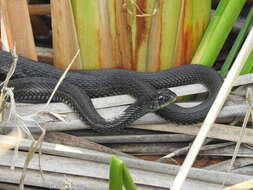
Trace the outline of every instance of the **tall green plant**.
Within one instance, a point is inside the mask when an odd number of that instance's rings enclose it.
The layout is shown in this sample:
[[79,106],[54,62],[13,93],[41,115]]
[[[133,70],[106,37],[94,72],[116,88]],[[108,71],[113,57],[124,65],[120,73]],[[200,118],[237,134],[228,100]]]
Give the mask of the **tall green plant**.
[[[244,40],[245,40],[246,36],[248,33],[253,22],[253,9],[252,7],[242,28],[239,33],[228,55],[220,71],[221,76],[224,77],[225,77],[228,71],[240,49]],[[252,63],[249,61],[247,61],[241,73],[241,74],[245,74],[252,71],[248,68],[250,68]],[[249,59],[250,61],[250,58]]]
[[88,69],[95,69],[99,67],[100,62],[99,57],[100,59],[99,53],[100,55],[100,47],[99,43],[100,37],[99,22],[100,24],[99,11],[99,5],[97,1],[98,0],[72,0],[72,7],[75,20],[76,29],[78,38],[81,58],[83,68]]
[[202,64],[210,67],[214,64],[216,59],[217,59],[219,53],[223,46],[225,41],[229,34],[232,28],[232,27],[240,13],[243,7],[246,2],[246,0],[221,0],[216,11],[214,16],[213,16],[201,42],[193,58],[191,63],[194,64]]
[[253,72],[253,51],[251,51],[251,53],[248,58],[240,74],[243,75],[244,74],[248,74]]
[[175,66],[189,63],[203,34],[210,16],[211,4],[211,0],[71,0],[80,50],[83,69],[116,68],[121,68],[134,69],[138,71],[157,71],[167,69]]

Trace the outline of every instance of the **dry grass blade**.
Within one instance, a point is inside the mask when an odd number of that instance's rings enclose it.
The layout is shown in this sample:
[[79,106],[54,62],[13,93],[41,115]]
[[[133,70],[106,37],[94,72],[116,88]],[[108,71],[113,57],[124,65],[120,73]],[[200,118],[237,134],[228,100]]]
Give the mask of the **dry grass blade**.
[[[252,119],[253,119],[252,111],[253,107],[253,92],[251,88],[248,88],[246,94],[246,98],[249,104],[249,108],[245,115],[241,130],[235,148],[231,162],[227,171],[228,173],[231,172],[237,156],[240,148],[241,142],[242,144],[242,139],[245,134],[246,131],[245,130],[248,123],[251,115]],[[226,182],[226,178],[224,178],[223,187],[225,183]]]
[[47,102],[46,107],[47,109],[47,107],[51,101],[54,95],[61,83],[63,81],[71,67],[75,61],[78,56],[80,52],[80,51],[79,49],[75,55],[66,69],[60,78],[51,95]]
[[[175,161],[176,160],[172,159],[173,157],[183,155],[181,154],[187,153],[190,148],[192,143],[190,143],[189,146],[184,147],[177,150],[165,156],[164,156],[157,160],[159,162],[165,162],[169,160],[171,161]],[[203,145],[205,145],[211,142],[212,142],[213,139],[209,138],[207,138],[204,143]],[[203,146],[202,149],[204,148]]]
[[[0,107],[1,113],[0,117],[2,121],[2,112],[4,108],[5,104],[6,97],[12,95],[8,92],[12,91],[8,88],[8,84],[11,78],[15,71],[18,59],[18,57],[16,53],[16,47],[14,44],[14,49],[11,50],[13,61],[6,76],[6,78],[4,82],[0,85],[4,85],[3,86],[1,90],[0,101]],[[18,152],[19,144],[23,136],[23,134],[19,127],[18,126],[17,130],[12,131],[9,135],[11,136],[15,136],[15,142],[11,142],[14,146],[14,155],[11,168],[14,169],[15,162],[18,155]],[[0,147],[0,154],[4,154],[7,151],[13,148],[13,146],[9,145],[8,145]],[[1,139],[1,141],[5,142],[5,139]],[[14,97],[10,97],[11,99]]]
[[[25,163],[23,169],[22,175],[20,179],[20,190],[23,190],[24,188],[24,181],[26,174],[27,169],[29,164],[32,159],[35,152],[41,148],[43,141],[44,138],[46,133],[46,129],[41,127],[42,133],[38,140],[37,141],[33,141],[33,143],[32,143],[26,158]],[[72,65],[75,61],[79,54],[80,50],[79,49],[73,58],[71,62],[60,78],[53,91],[50,97],[47,102],[46,107],[44,108],[45,110],[51,101],[53,97],[59,86],[66,76],[67,72],[68,72]],[[39,151],[39,166],[41,173],[42,179],[43,177],[40,161],[41,151]],[[37,114],[42,112],[41,111],[37,113]]]
[[[46,133],[46,130],[44,129],[42,129],[42,133],[38,140],[37,141],[33,141],[31,145],[25,161],[23,169],[22,175],[20,179],[20,190],[24,190],[24,181],[26,174],[27,169],[29,164],[33,157],[34,153],[40,149],[42,145],[44,137]],[[41,173],[42,178],[43,178],[41,166],[40,162],[39,160],[39,165]],[[40,153],[41,156],[41,151],[39,151]]]
[[1,88],[0,103],[0,122],[2,119],[2,112],[4,108],[6,95],[6,89],[8,85],[9,81],[13,74],[15,70],[18,59],[18,57],[16,53],[16,49],[14,45],[14,49],[11,52],[13,60],[13,61],[8,72],[6,76],[6,78],[2,85],[3,85],[2,90]]

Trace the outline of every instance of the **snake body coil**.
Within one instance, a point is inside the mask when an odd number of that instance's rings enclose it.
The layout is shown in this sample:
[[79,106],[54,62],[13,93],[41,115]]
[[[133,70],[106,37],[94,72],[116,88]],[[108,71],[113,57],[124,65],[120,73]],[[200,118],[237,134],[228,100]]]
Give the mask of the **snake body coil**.
[[[161,89],[197,83],[203,84],[208,89],[209,95],[202,103],[194,107],[188,108],[181,107],[173,103],[172,103],[165,107],[155,112],[164,118],[173,122],[185,124],[195,123],[201,121],[205,117],[217,94],[222,83],[222,79],[213,69],[200,65],[186,65],[167,70],[156,72],[142,72],[142,73],[129,70],[117,69],[109,69],[93,71],[70,71],[67,75],[65,81],[77,87],[85,92],[89,98],[100,97],[122,94],[130,94],[138,98],[148,96],[152,97],[152,93],[157,89]],[[29,59],[20,56],[17,65],[13,78],[19,80],[24,77],[27,80],[32,77],[40,77],[47,78],[48,81],[58,80],[64,71],[49,65],[33,61]],[[5,76],[12,61],[11,55],[8,52],[0,51],[0,76]],[[39,79],[34,87],[38,92],[41,89],[47,88],[46,85],[40,87]],[[88,111],[94,108],[89,106],[83,105]],[[126,110],[125,113],[131,115],[130,110]],[[94,119],[95,120],[101,120],[96,115]],[[22,93],[18,95],[22,98]],[[139,113],[141,109],[136,109]],[[146,113],[152,110],[146,110]],[[130,116],[124,119],[128,120]],[[145,114],[143,111],[141,115]],[[130,123],[135,119],[134,117]],[[79,108],[82,110],[85,108]]]
[[[133,88],[129,94],[130,94],[138,99],[134,104],[126,109],[121,117],[118,117],[111,121],[107,121],[97,113],[88,95],[84,91],[77,87],[73,85],[63,81],[57,90],[52,100],[54,102],[63,102],[69,105],[74,111],[78,113],[82,120],[83,120],[95,130],[102,133],[107,133],[113,131],[117,131],[129,125],[137,119],[149,112],[154,111],[164,106],[169,103],[175,99],[176,95],[169,90],[165,89],[158,91],[152,90],[143,85],[144,83],[138,84],[139,89],[148,94],[145,96],[136,94]],[[55,79],[51,79],[40,77],[31,77],[29,78],[23,78],[11,80],[8,85],[14,88],[15,101],[19,102],[40,103],[46,103],[58,81]],[[159,100],[158,104],[154,102],[157,101]]]

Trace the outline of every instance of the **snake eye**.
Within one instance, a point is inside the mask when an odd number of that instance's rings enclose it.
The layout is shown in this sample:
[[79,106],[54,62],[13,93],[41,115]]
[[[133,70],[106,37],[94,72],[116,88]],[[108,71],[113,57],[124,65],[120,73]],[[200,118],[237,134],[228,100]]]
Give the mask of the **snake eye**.
[[164,101],[165,99],[165,97],[160,95],[158,98],[159,101]]

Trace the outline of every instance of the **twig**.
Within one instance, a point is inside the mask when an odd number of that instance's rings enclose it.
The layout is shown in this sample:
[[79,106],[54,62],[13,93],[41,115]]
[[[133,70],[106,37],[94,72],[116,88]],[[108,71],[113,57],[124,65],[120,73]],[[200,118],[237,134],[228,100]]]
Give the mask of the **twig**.
[[[191,142],[188,146],[181,148],[165,156],[164,156],[157,160],[157,162],[166,162],[167,160],[171,160],[173,157],[182,155],[183,154],[187,152],[188,152],[188,151],[190,148],[192,143]],[[209,138],[207,139],[206,139],[203,145],[205,145],[211,142],[214,139]],[[203,146],[201,150],[204,150],[205,149]]]
[[61,83],[63,81],[72,65],[75,61],[80,52],[80,49],[79,49],[68,66],[60,78],[51,95],[46,104],[46,107],[44,108],[47,108],[52,99],[54,95]]
[[[251,88],[248,88],[246,94],[246,99],[248,100],[249,106],[248,110],[245,116],[241,130],[239,135],[238,140],[236,144],[232,159],[231,158],[231,162],[227,170],[228,173],[231,172],[232,169],[238,153],[239,151],[243,136],[245,135],[245,132],[246,126],[251,116],[253,120],[252,110],[253,112],[253,93]],[[225,183],[226,182],[226,178],[224,178],[223,187]]]

